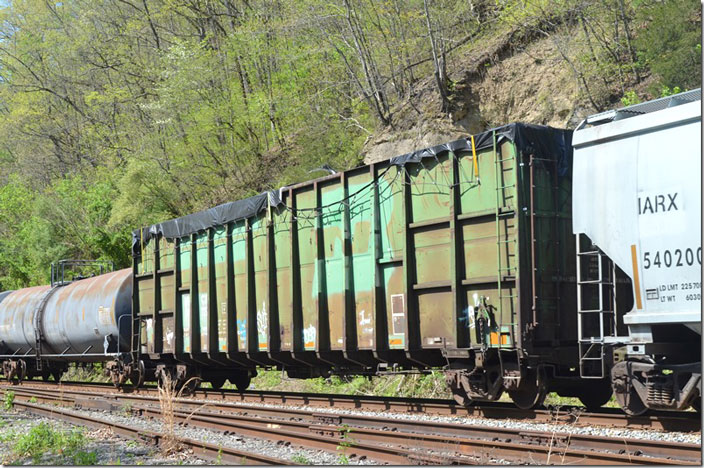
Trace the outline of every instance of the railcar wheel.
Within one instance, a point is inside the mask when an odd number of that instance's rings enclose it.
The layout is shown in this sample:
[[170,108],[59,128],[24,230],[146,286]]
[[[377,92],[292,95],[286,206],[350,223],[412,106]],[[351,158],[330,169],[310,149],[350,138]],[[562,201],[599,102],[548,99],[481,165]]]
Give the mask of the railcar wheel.
[[217,377],[219,378],[214,378],[209,380],[209,382],[214,390],[218,390],[222,388],[225,383],[226,379],[227,378]]
[[470,399],[464,390],[453,386],[450,388],[454,399],[456,403],[462,406],[470,406],[475,402],[471,398]]
[[648,409],[643,402],[635,389],[632,385],[629,392],[614,392],[617,401],[622,410],[627,414],[631,416],[638,416],[644,414]]
[[229,379],[232,384],[234,384],[239,392],[244,392],[250,386],[251,382],[251,376],[244,374],[246,375],[239,375],[235,377],[232,377]]
[[525,378],[521,379],[521,383],[517,390],[512,390],[508,391],[510,397],[514,403],[518,408],[527,410],[535,408],[543,404],[547,394],[547,390],[541,377],[539,372],[535,370],[529,370]]
[[701,413],[701,396],[696,398],[692,401],[691,406],[697,413]]
[[587,386],[583,392],[579,395],[579,399],[589,412],[593,412],[597,411],[610,400],[613,394],[613,390],[609,382],[604,385]]

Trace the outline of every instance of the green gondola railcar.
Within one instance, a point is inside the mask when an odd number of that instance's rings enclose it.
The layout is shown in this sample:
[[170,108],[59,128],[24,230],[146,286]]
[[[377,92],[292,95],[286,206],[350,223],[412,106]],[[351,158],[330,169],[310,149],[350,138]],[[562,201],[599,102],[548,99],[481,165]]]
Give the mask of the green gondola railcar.
[[151,376],[158,379],[168,373],[180,382],[194,375],[219,386],[228,378],[243,389],[259,365],[284,369],[293,377],[376,372],[380,369],[428,369],[442,366],[457,400],[496,400],[506,389],[520,407],[539,404],[547,390],[587,398],[610,393],[601,382],[580,383],[576,345],[575,248],[571,227],[572,131],[522,124],[512,124],[457,141],[295,185],[141,229],[134,233],[134,358],[144,361]]

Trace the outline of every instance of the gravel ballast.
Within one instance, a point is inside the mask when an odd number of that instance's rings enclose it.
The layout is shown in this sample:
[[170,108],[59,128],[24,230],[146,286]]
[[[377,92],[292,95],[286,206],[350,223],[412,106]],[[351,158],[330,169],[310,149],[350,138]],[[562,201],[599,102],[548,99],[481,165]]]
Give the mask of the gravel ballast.
[[[239,407],[248,407],[293,408],[320,413],[348,415],[383,416],[391,421],[396,420],[443,423],[548,432],[559,434],[577,434],[603,436],[619,439],[636,439],[701,444],[701,433],[689,433],[582,426],[564,422],[544,423],[505,419],[485,419],[460,416],[447,416],[370,411],[302,406],[290,406],[266,403],[232,403],[233,413]],[[243,451],[261,454],[290,461],[297,464],[336,465],[346,462],[350,464],[376,464],[370,460],[344,456],[343,452],[334,453],[297,447],[285,444],[206,429],[175,425],[174,430],[176,436],[206,442],[217,446],[234,448]],[[130,464],[201,464],[208,463],[188,453],[163,458],[155,448],[139,443],[117,438],[106,429],[96,431],[86,430],[86,434],[92,441],[93,447],[99,454],[98,464],[114,464],[118,462]],[[70,408],[71,412],[85,414],[98,419],[137,427],[144,430],[164,433],[163,421],[112,412]],[[0,436],[11,426],[20,431],[24,424],[27,431],[34,424],[48,420],[17,412],[0,412],[6,426],[0,428]],[[502,465],[508,461],[499,458],[482,462]],[[0,457],[4,457],[8,447],[0,447]],[[192,401],[206,402],[207,400],[197,399]]]
[[[186,453],[180,453],[169,456],[164,456],[155,448],[140,442],[120,438],[114,435],[109,428],[94,430],[87,428],[79,428],[83,433],[86,439],[86,445],[80,449],[87,454],[95,454],[95,464],[104,465],[165,465],[186,464],[190,465],[205,464],[205,461]],[[76,426],[54,419],[36,416],[26,412],[0,409],[0,465],[13,464],[33,464],[31,457],[16,453],[16,443],[21,437],[30,433],[32,428],[43,423],[47,424],[55,431],[67,432],[75,430]],[[47,452],[41,458],[40,465],[72,465],[73,461],[58,453]]]
[[[267,403],[256,403],[252,402],[244,403],[233,402],[232,406],[240,406],[280,408],[294,408],[318,413],[343,414],[341,415],[383,416],[391,420],[419,421],[423,422],[457,424],[472,426],[479,426],[547,432],[601,436],[622,439],[634,439],[688,443],[701,444],[701,432],[697,433],[669,432],[657,430],[646,430],[622,428],[612,428],[596,426],[580,426],[573,423],[557,422],[551,423],[529,422],[521,420],[507,419],[474,418],[465,416],[449,416],[399,413],[390,411],[385,412],[330,408],[322,408],[310,406],[290,406]],[[208,401],[201,399],[195,400],[205,403]]]
[[[175,425],[174,432],[176,437],[196,440],[222,447],[227,447],[290,461],[296,464],[331,465],[348,464],[376,464],[365,458],[358,459],[352,456],[345,458],[343,446],[337,454],[324,451],[295,447],[289,444],[280,443],[232,434],[227,434],[213,430]],[[158,420],[120,414],[112,412],[66,408],[61,409],[69,412],[87,415],[93,418],[112,423],[119,423],[144,430],[163,433],[165,429],[163,423]],[[173,456],[162,463],[158,458],[153,462],[145,462],[145,464],[174,464],[175,462],[187,464],[195,463],[199,464],[210,463],[192,456],[179,461]],[[37,418],[19,413],[12,413],[25,418],[35,420],[37,425],[43,418]],[[130,445],[130,441],[121,438],[119,445]],[[51,407],[51,405],[37,404],[38,406]],[[71,426],[65,423],[66,428]],[[126,463],[123,457],[122,464]],[[129,464],[134,464],[131,459]],[[87,430],[86,435],[91,431]]]

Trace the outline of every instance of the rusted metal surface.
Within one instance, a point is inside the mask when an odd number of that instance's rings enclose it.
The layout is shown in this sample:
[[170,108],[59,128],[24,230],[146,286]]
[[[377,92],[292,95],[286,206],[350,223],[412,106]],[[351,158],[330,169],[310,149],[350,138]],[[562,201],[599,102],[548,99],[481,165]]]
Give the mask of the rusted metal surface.
[[56,288],[41,307],[42,298],[49,292],[50,287],[44,286],[22,289],[9,294],[0,304],[0,337],[9,349],[9,354],[23,355],[30,352],[34,356],[36,347],[35,328],[35,314],[39,314],[39,324],[42,335],[42,354],[60,360],[59,355],[70,356],[71,361],[92,361],[105,359],[95,355],[118,352],[118,338],[121,342],[120,350],[129,350],[132,281],[130,268],[119,271],[81,280]]
[[[530,154],[534,149],[510,141],[502,131],[490,131],[488,141],[476,154],[461,145],[398,165],[382,162],[288,187],[276,194],[281,201],[250,217],[208,227],[177,239],[154,238],[135,251],[136,313],[142,341],[139,351],[147,354],[147,366],[187,364],[206,380],[222,380],[234,372],[253,372],[256,366],[277,367],[293,377],[374,372],[381,366],[398,369],[427,368],[455,365],[449,372],[472,374],[474,380],[454,389],[462,399],[497,400],[503,391],[519,392],[542,365],[548,374],[544,388],[576,394],[581,384],[576,369],[576,343],[574,281],[574,241],[569,232],[570,158],[556,149],[553,154]],[[554,130],[536,130],[535,138],[552,138]]]
[[[312,414],[309,409],[295,410],[296,405],[316,408],[363,409],[367,411],[388,412],[496,419],[508,419],[592,427],[597,426],[635,429],[689,432],[701,432],[701,419],[696,413],[664,411],[640,416],[628,416],[616,408],[603,408],[598,412],[586,412],[583,407],[567,407],[529,410],[520,410],[509,403],[499,402],[479,404],[467,407],[458,405],[452,400],[322,394],[264,391],[245,391],[199,389],[188,399],[183,399],[184,404],[200,406],[199,399],[208,399],[210,408],[226,411],[235,403],[243,412],[250,408],[259,413],[282,417],[281,414]],[[0,389],[8,388],[20,392],[30,392],[34,395],[74,394],[89,397],[111,394],[111,398],[139,401],[156,398],[158,394],[155,387],[142,387],[134,393],[121,395],[110,384],[64,382],[60,383],[35,381],[25,381],[21,387],[0,383]],[[261,403],[281,406],[262,407]],[[248,403],[258,404],[250,407]]]
[[[200,401],[178,398],[175,403],[177,420],[187,420],[192,425],[276,440],[283,440],[303,446],[333,450],[342,442],[350,443],[348,453],[394,463],[402,463],[413,456],[414,450],[422,450],[437,454],[442,453],[445,464],[468,462],[479,459],[487,462],[493,458],[507,458],[515,462],[611,464],[699,464],[701,460],[701,446],[694,444],[603,437],[557,432],[545,432],[489,426],[455,424],[393,419],[383,416],[374,416],[317,412],[309,410],[234,405],[214,402],[204,405]],[[87,392],[67,392],[63,395],[21,388],[16,397],[22,400],[37,396],[43,401],[61,399],[64,404],[109,410],[118,410],[117,402],[128,402],[133,411],[142,415],[159,417],[158,397],[116,394],[114,400],[93,396],[91,402]],[[395,454],[388,451],[393,447]]]

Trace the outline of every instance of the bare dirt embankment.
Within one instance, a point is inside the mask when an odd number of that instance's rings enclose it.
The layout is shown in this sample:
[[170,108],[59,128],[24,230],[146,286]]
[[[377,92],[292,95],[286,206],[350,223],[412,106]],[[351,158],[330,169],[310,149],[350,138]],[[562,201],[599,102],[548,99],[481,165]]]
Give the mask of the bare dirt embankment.
[[401,154],[442,143],[490,128],[513,122],[522,122],[547,125],[560,128],[574,127],[584,118],[596,111],[580,91],[577,79],[557,49],[558,42],[552,37],[524,37],[513,31],[477,40],[468,51],[451,58],[449,64],[449,76],[452,81],[451,98],[452,109],[449,115],[441,113],[441,101],[432,75],[417,84],[413,93],[394,113],[394,126],[383,129],[367,141],[364,150],[364,160],[367,164]]

